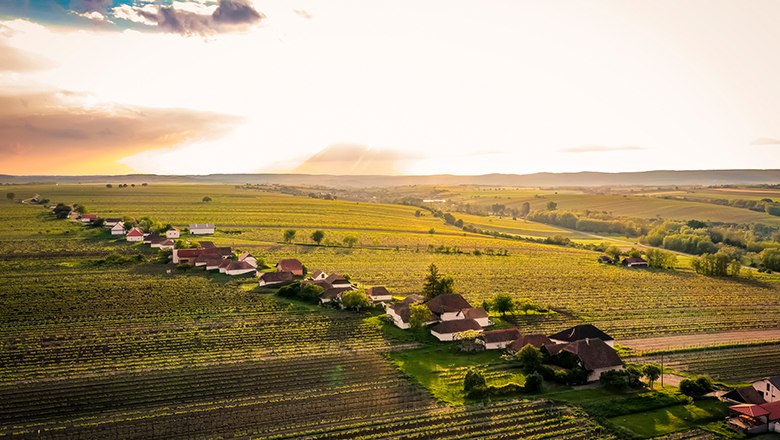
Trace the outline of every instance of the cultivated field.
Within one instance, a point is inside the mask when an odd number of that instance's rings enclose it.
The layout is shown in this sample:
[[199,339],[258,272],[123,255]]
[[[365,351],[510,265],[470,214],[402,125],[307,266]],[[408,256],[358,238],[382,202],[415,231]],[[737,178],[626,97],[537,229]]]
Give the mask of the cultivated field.
[[[57,438],[179,438],[229,436],[340,438],[383,438],[405,432],[413,439],[450,426],[460,437],[593,438],[606,435],[597,424],[567,407],[532,401],[509,402],[485,407],[443,408],[429,393],[404,377],[387,356],[410,347],[389,341],[365,315],[293,303],[253,291],[254,280],[229,279],[197,271],[181,272],[153,261],[155,255],[149,249],[67,221],[51,219],[45,208],[1,201],[0,212],[0,433]],[[168,185],[128,188],[79,185],[12,187],[20,198],[40,194],[53,202],[80,203],[101,216],[149,216],[164,224],[217,223],[217,234],[206,239],[250,251],[271,264],[283,257],[298,257],[310,268],[349,274],[360,286],[385,285],[396,295],[418,293],[429,263],[436,263],[442,273],[455,277],[456,289],[476,305],[500,291],[553,308],[557,313],[508,316],[524,331],[555,331],[582,321],[593,322],[619,339],[740,329],[767,329],[780,327],[780,278],[766,274],[733,280],[702,277],[689,271],[637,271],[597,264],[596,252],[467,234],[414,207],[316,199],[222,186]],[[99,261],[111,253],[140,256],[145,262],[120,266],[102,266]],[[326,232],[324,246],[314,246],[308,237],[317,228]],[[282,231],[291,227],[298,232],[292,244],[282,242]],[[342,244],[346,235],[360,240],[353,249]],[[487,254],[502,249],[507,256]],[[750,374],[767,375],[767,368]]]

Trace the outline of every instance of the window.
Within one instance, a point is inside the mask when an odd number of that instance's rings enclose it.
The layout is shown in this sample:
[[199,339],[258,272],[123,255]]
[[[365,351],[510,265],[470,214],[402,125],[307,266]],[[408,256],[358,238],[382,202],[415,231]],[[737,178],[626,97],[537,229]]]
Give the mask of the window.
[[769,391],[770,391],[770,385],[768,382],[766,385],[766,390]]

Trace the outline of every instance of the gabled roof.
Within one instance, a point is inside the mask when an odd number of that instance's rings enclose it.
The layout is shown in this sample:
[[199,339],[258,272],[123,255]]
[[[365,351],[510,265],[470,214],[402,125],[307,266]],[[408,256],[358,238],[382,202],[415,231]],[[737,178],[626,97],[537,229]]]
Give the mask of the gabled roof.
[[765,379],[768,381],[777,388],[780,389],[780,376],[773,376]]
[[461,310],[461,314],[467,319],[479,319],[488,318],[489,316],[486,310],[480,306],[476,308],[469,308]]
[[220,264],[219,267],[220,269],[225,268],[227,268],[232,262],[233,264],[233,260],[228,259],[224,259]]
[[521,335],[519,330],[515,328],[509,328],[511,329],[492,330],[483,332],[482,336],[485,343],[511,342],[517,340]]
[[768,421],[776,421],[780,420],[780,401],[772,402],[759,405],[764,409],[769,412],[768,417]]
[[214,229],[216,225],[212,224],[190,224],[189,227],[190,230],[195,229]]
[[747,386],[732,390],[722,396],[724,399],[728,399],[733,401],[751,404],[760,404],[765,403],[762,393],[758,392],[753,386]]
[[442,294],[444,295],[439,295],[431,299],[425,303],[434,314],[441,314],[449,312],[458,312],[464,309],[472,308],[470,304],[459,294]]
[[324,272],[324,271],[318,269],[313,272],[311,276],[312,278],[316,278],[325,273]]
[[247,258],[251,257],[252,258],[256,258],[251,253],[247,252],[243,252],[241,256],[239,257],[239,261],[243,261]]
[[761,406],[753,404],[737,404],[739,405],[730,406],[729,409],[738,413],[752,417],[758,417],[770,415],[770,411],[766,409]]
[[120,222],[117,223],[111,228],[112,230],[117,229],[124,229],[124,223],[120,221]]
[[95,214],[82,214],[81,213],[80,218],[89,219],[96,219],[99,217]]
[[524,347],[529,344],[535,347],[540,348],[547,345],[553,345],[551,340],[546,336],[542,334],[530,334],[526,335],[522,335],[517,339],[509,346],[510,350],[517,351],[521,350]]
[[290,272],[283,271],[279,272],[266,272],[261,275],[260,279],[267,283],[272,282],[285,282],[294,280],[294,275]]
[[112,223],[121,222],[122,220],[122,218],[106,218],[105,221],[107,223]]
[[198,243],[201,248],[207,248],[205,249],[212,248],[216,248],[216,245],[211,241],[200,241],[199,239]]
[[224,260],[227,261],[231,261],[225,269],[231,271],[236,270],[240,270],[249,269],[253,270],[256,268],[247,262],[243,261],[238,261]]
[[593,370],[624,365],[622,361],[615,350],[600,339],[581,339],[567,344],[559,351],[567,351],[577,356],[586,370]]
[[321,293],[320,298],[327,299],[331,299],[331,300],[336,298],[343,292],[351,290],[351,288],[337,288],[333,287],[326,290]]
[[197,257],[201,255],[219,256],[221,257],[228,256],[232,253],[232,249],[229,247],[224,247],[220,248],[208,248],[186,249],[177,249],[176,252],[177,256],[181,258],[190,258]]
[[127,236],[136,237],[143,237],[144,235],[143,231],[140,229],[136,227],[134,227],[128,232]]
[[301,271],[303,268],[303,264],[299,260],[295,259],[283,259],[278,262],[276,266],[278,270],[285,271],[291,271],[289,272],[297,271]]
[[409,323],[410,317],[410,308],[409,303],[405,303],[401,302],[402,303],[395,303],[388,307],[390,309],[397,315],[401,318],[401,321],[405,323]]
[[383,286],[375,286],[377,287],[372,287],[366,290],[367,295],[372,296],[370,297],[379,296],[389,296],[391,295],[389,291]]
[[170,227],[170,228],[166,230],[166,232],[169,231],[179,231],[179,229],[175,227]]
[[324,279],[331,284],[340,284],[349,283],[349,281],[347,280],[342,276],[336,273],[332,273]]
[[324,280],[303,280],[302,282],[301,280],[301,285],[312,284],[321,287],[325,290],[329,289],[333,287],[331,284]]
[[639,257],[628,257],[630,258],[625,258],[622,262],[623,265],[636,264],[647,264],[647,261]]
[[435,325],[431,329],[431,331],[441,334],[447,334],[458,333],[470,330],[474,330],[478,331],[482,329],[479,323],[472,319],[462,319],[460,320],[453,320],[441,322]]
[[592,339],[597,338],[606,341],[611,341],[614,339],[590,323],[575,326],[552,335],[550,335],[550,339],[571,342],[582,339],[590,338]]

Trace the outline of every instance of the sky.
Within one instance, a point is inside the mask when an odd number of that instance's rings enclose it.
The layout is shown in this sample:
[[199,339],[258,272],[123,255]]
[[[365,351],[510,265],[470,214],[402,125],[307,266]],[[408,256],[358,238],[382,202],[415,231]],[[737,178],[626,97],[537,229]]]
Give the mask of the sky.
[[401,0],[0,0],[0,173],[22,175],[159,173],[178,174],[293,172],[320,174],[464,174],[691,169],[780,168],[780,1],[661,0],[647,1]]

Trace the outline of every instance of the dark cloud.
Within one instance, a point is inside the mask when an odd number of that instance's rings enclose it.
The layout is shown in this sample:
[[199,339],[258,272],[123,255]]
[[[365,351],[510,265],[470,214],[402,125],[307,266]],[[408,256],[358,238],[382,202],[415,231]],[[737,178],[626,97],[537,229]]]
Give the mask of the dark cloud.
[[214,138],[227,132],[239,122],[239,118],[220,114],[179,109],[156,109],[136,107],[115,107],[86,108],[76,104],[80,96],[66,93],[52,92],[23,95],[0,94],[0,173],[45,172],[46,163],[53,167],[105,158],[113,160],[150,149],[171,147],[187,141]]
[[307,159],[292,171],[297,173],[310,174],[355,175],[388,175],[399,174],[398,166],[400,162],[412,158],[408,156],[395,151],[382,149],[373,149],[363,145],[351,144],[335,144],[324,149]]
[[776,138],[760,138],[755,140],[750,144],[757,145],[780,145],[780,139]]
[[625,145],[627,146],[616,146],[594,145],[584,145],[586,146],[573,147],[562,149],[561,151],[569,153],[583,153],[600,152],[623,151],[634,151],[645,150],[646,148],[635,146]]
[[262,20],[265,16],[256,10],[248,0],[220,0],[218,6],[211,15],[191,12],[177,9],[172,6],[159,6],[155,12],[148,9],[135,8],[135,12],[149,22],[156,23],[159,28],[165,32],[178,33],[186,35],[207,35],[215,33],[237,30]]

